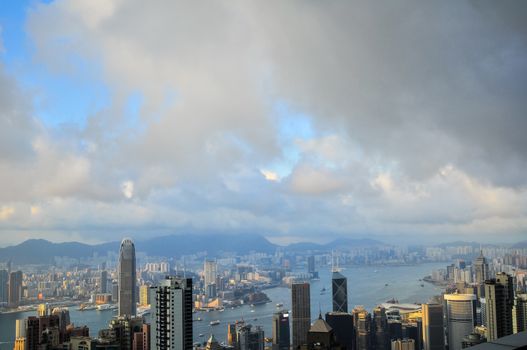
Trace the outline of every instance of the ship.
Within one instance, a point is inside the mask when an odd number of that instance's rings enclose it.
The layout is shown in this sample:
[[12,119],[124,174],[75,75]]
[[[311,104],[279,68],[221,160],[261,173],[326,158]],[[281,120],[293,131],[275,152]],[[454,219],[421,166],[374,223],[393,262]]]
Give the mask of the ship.
[[283,307],[283,303],[278,303],[277,302],[276,307],[279,307],[277,308]]
[[215,320],[210,322],[210,326],[214,326],[220,324],[220,321],[219,320]]
[[108,304],[101,304],[96,307],[97,311],[104,311],[111,310],[113,309],[112,305]]

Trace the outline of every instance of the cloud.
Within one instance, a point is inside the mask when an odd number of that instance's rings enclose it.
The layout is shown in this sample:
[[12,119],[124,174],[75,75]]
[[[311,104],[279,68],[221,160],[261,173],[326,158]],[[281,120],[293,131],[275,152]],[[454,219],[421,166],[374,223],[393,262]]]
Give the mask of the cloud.
[[[86,111],[86,125],[44,127],[33,108],[31,92],[21,90],[14,78],[0,71],[0,207],[18,208],[0,227],[73,231],[86,226],[106,232],[109,227],[120,230],[222,229],[261,232],[280,241],[280,237],[338,235],[451,234],[521,234],[526,228],[527,119],[524,93],[527,83],[526,6],[520,3],[462,2],[419,3],[415,1],[381,4],[365,1],[323,3],[294,1],[262,4],[242,1],[220,1],[209,3],[166,1],[149,7],[137,0],[59,1],[32,5],[26,27],[35,49],[35,64],[56,76],[85,80],[87,71],[109,91],[110,103],[98,112]],[[31,218],[32,207],[41,208]]]

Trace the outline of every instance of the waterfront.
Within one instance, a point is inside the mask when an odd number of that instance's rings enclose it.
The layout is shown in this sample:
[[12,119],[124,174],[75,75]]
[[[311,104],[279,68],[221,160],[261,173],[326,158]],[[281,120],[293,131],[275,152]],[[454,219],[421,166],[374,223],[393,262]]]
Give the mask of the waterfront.
[[[432,270],[444,267],[445,263],[431,263],[427,264],[404,266],[363,266],[347,268],[341,271],[348,279],[349,306],[362,305],[371,311],[376,305],[392,298],[398,299],[401,303],[406,302],[427,302],[430,297],[441,293],[441,288],[425,282],[423,288],[419,279],[430,274]],[[264,329],[266,337],[271,337],[271,326],[272,314],[277,311],[276,304],[283,303],[283,309],[290,310],[291,306],[290,289],[281,287],[264,290],[273,302],[252,308],[248,305],[233,309],[225,309],[224,311],[198,312],[194,314],[194,318],[200,317],[202,321],[194,322],[194,340],[201,342],[206,341],[211,332],[221,341],[225,341],[227,332],[227,324],[242,319],[254,325],[261,325]],[[315,319],[320,311],[324,313],[331,310],[331,272],[327,269],[319,270],[320,280],[311,282],[311,318]],[[71,321],[77,325],[87,325],[90,329],[90,335],[96,336],[98,330],[107,326],[114,312],[110,311],[98,311],[94,310],[81,312],[72,307],[70,311]],[[12,350],[15,330],[15,321],[35,314],[35,312],[0,314],[0,350]],[[220,324],[216,326],[210,326],[210,321],[219,320]],[[321,294],[322,288],[326,288],[326,292]],[[198,336],[203,333],[203,337]]]

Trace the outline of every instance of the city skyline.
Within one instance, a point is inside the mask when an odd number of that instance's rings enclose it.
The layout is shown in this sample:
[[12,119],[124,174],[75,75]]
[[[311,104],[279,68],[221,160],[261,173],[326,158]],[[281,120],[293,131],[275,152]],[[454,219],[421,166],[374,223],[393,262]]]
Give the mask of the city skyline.
[[264,4],[239,1],[218,1],[205,5],[165,0],[149,7],[138,1],[104,0],[40,1],[4,1],[0,6],[0,232],[3,246],[34,238],[95,243],[129,236],[136,240],[177,232],[195,235],[203,232],[258,233],[279,244],[347,237],[375,237],[382,240],[427,241],[436,239],[497,242],[522,240],[527,232],[527,163],[525,83],[527,79],[526,4],[522,1],[477,3],[465,1],[383,3],[337,1],[327,4],[298,1]]

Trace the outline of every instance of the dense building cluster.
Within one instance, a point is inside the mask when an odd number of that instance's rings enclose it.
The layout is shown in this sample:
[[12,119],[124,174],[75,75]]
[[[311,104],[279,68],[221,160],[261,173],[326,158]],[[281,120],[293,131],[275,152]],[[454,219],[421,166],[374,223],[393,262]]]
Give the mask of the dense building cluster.
[[[482,252],[471,262],[459,259],[453,264],[434,272],[426,278],[426,282],[440,284],[446,291],[426,304],[405,304],[391,299],[370,311],[361,306],[349,307],[348,281],[335,264],[332,256],[331,294],[332,310],[322,310],[316,315],[311,314],[311,280],[318,280],[317,265],[328,263],[326,254],[304,256],[306,272],[288,273],[283,267],[299,261],[285,255],[278,256],[282,268],[275,268],[268,262],[265,268],[255,268],[255,264],[229,261],[234,268],[224,271],[218,266],[227,266],[228,258],[214,259],[205,258],[199,275],[190,270],[173,268],[166,261],[146,263],[143,269],[137,269],[135,245],[130,239],[124,239],[121,244],[115,271],[100,268],[96,271],[74,270],[69,276],[83,276],[74,284],[79,292],[82,286],[91,291],[90,301],[80,305],[79,310],[96,307],[117,309],[118,315],[112,318],[107,327],[91,335],[88,327],[71,323],[68,309],[48,302],[40,305],[36,315],[17,321],[14,350],[93,349],[128,349],[132,350],[165,349],[183,349],[284,350],[288,349],[409,350],[456,350],[499,339],[509,335],[527,330],[527,295],[525,275],[517,265],[512,267],[506,263],[522,263],[522,259],[494,258],[489,262]],[[245,304],[256,305],[270,301],[260,287],[285,284],[291,291],[291,310],[283,309],[280,303],[272,317],[272,333],[266,337],[263,327],[242,318],[227,325],[228,332],[226,341],[218,341],[212,331],[215,322],[211,322],[211,335],[205,343],[195,342],[196,336],[193,332],[193,314],[197,311],[223,310]],[[37,274],[28,274],[25,280],[21,271],[11,271],[10,265],[8,270],[0,270],[0,296],[7,307],[18,307],[33,282],[53,295],[56,285],[69,286],[68,280],[57,273],[51,273],[55,283],[40,281]],[[253,256],[254,261],[269,258],[264,255]],[[346,255],[340,255],[341,261],[347,261]]]

